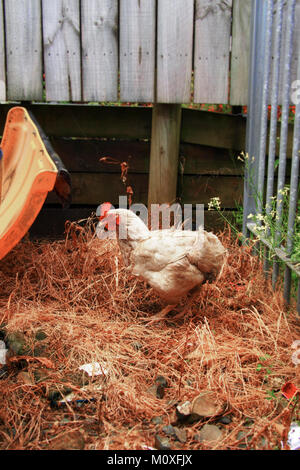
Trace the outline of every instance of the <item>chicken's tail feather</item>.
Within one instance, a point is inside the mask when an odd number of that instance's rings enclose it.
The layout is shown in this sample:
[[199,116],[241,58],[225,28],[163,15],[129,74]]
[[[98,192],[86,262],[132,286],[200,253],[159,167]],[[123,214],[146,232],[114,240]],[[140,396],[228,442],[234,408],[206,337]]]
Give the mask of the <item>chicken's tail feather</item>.
[[192,249],[187,255],[189,262],[193,264],[204,274],[206,279],[211,283],[220,277],[222,273],[228,254],[226,250],[216,235],[210,232],[206,232],[203,228],[199,227],[198,236]]

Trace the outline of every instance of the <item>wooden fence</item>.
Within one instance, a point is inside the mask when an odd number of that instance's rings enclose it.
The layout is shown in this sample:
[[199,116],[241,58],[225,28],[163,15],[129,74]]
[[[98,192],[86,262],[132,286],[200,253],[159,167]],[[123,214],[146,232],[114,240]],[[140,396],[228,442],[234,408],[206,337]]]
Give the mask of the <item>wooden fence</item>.
[[119,100],[123,102],[198,103],[229,103],[233,105],[247,105],[249,40],[251,0],[50,0],[0,0],[0,101],[13,100],[60,102],[115,102]]
[[[177,198],[184,203],[207,203],[211,197],[220,196],[224,208],[231,210],[242,200],[243,184],[243,168],[236,159],[237,153],[245,148],[245,118],[240,115],[233,116],[181,108],[180,104],[188,102],[227,103],[246,106],[248,94],[248,69],[250,33],[251,0],[14,0],[0,0],[0,108],[0,136],[9,107],[20,101],[33,112],[71,173],[73,188],[73,205],[68,212],[59,212],[54,194],[50,195],[35,225],[37,234],[61,236],[66,218],[74,220],[86,216],[102,202],[108,199],[116,205],[119,195],[127,193],[120,179],[120,166],[104,164],[98,160],[107,155],[119,161],[128,161],[130,165],[128,183],[134,187],[134,202],[153,203],[171,202]],[[131,102],[154,103],[154,107],[129,107],[93,106],[93,104],[119,101],[126,103]],[[295,44],[299,38],[299,2],[297,2]],[[207,211],[205,222],[208,228],[216,227],[211,213]],[[292,78],[296,77],[297,55],[293,55]],[[292,133],[287,148],[291,148]]]

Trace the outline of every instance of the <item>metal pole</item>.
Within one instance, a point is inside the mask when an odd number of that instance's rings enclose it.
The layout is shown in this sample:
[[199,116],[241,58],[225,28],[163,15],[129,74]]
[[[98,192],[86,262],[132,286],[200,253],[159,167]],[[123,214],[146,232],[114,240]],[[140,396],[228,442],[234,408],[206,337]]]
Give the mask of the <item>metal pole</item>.
[[[285,184],[286,164],[286,156],[288,132],[288,119],[289,115],[290,93],[291,71],[291,65],[293,41],[293,34],[295,19],[295,8],[296,0],[289,0],[286,22],[286,41],[284,54],[283,58],[284,62],[283,87],[282,100],[282,117],[280,139],[279,164],[278,175],[277,197],[276,210],[276,222],[278,227],[282,224],[283,200],[282,192]],[[278,262],[274,262],[273,269],[273,274],[272,278],[273,288],[275,288],[279,272],[279,266]],[[279,246],[281,241],[281,233],[279,227],[275,234],[275,242],[276,246]]]
[[255,192],[258,170],[258,159],[259,149],[257,136],[260,134],[261,112],[261,105],[263,90],[263,73],[264,67],[263,54],[266,39],[264,26],[267,18],[267,4],[266,0],[252,0],[251,31],[250,66],[248,105],[248,111],[246,131],[246,152],[249,158],[245,167],[244,190],[244,204],[243,227],[243,233],[246,238],[250,234],[247,228],[248,218],[248,214],[256,212]]
[[[258,214],[262,213],[264,194],[265,159],[266,150],[268,119],[268,107],[269,85],[270,69],[271,59],[272,37],[273,11],[273,0],[268,0],[267,11],[266,37],[263,58],[263,87],[261,107],[262,109],[261,114],[259,143],[258,166],[257,191],[256,209]],[[260,221],[258,225],[262,225]]]
[[[275,38],[272,81],[271,111],[270,124],[269,146],[268,157],[267,189],[266,196],[266,214],[269,216],[272,210],[272,201],[274,186],[275,157],[276,151],[277,125],[278,102],[280,69],[280,55],[282,34],[283,0],[278,0],[276,12],[275,33]],[[264,263],[264,270],[266,274],[269,269],[269,260],[267,258],[269,251],[266,247],[266,257]],[[267,239],[270,234],[270,228],[267,231]]]
[[[299,166],[300,129],[300,103],[297,103],[296,106],[294,126],[293,148],[290,184],[289,210],[288,219],[288,226],[286,246],[286,251],[288,258],[292,255],[294,240],[294,229],[297,209],[298,197]],[[291,279],[291,269],[286,265],[284,280],[284,296],[287,303],[290,301]],[[298,60],[297,78],[300,79],[300,60]],[[300,46],[298,49],[298,58],[300,58]]]

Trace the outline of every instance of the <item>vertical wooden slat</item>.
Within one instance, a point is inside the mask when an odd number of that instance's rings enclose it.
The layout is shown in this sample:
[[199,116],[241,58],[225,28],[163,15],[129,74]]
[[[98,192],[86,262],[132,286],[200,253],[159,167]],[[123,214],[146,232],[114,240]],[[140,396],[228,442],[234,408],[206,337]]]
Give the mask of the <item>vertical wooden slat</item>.
[[155,0],[120,0],[120,95],[121,101],[129,101],[150,102],[154,101],[155,52],[155,33],[156,11]]
[[[5,54],[4,35],[4,31],[3,10],[3,2],[4,1],[0,0],[0,101],[5,101],[6,99],[6,88],[5,67]],[[0,180],[0,184],[1,186],[1,182]]]
[[118,97],[118,0],[85,0],[81,2],[82,47],[83,83],[83,99],[86,101],[117,101]]
[[47,101],[81,101],[81,74],[80,45],[80,21],[79,0],[43,0],[42,6],[43,12],[43,29],[44,51],[45,80],[46,84],[46,97]]
[[231,16],[232,0],[216,0],[209,3],[205,0],[196,0],[195,31],[195,44],[194,67],[195,71],[194,86],[194,102],[211,103],[228,103],[229,60],[230,48]]
[[252,0],[233,0],[233,14],[232,37],[231,75],[230,98],[230,104],[235,105],[247,105],[248,101],[248,83],[249,69],[250,47],[250,28],[251,16]]
[[7,98],[15,100],[42,100],[42,44],[41,21],[41,5],[40,0],[5,0],[5,7],[6,43],[7,70]]
[[190,93],[192,62],[193,36],[193,24],[194,4],[194,0],[158,0],[157,51],[157,102],[166,103],[186,103],[190,101]]

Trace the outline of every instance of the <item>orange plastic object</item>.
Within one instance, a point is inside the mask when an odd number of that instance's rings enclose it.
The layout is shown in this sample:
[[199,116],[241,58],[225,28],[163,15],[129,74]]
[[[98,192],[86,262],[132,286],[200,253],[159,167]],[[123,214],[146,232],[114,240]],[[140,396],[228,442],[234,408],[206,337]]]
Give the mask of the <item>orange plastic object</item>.
[[288,382],[282,387],[281,392],[286,399],[290,400],[300,392],[295,385],[291,382]]
[[36,127],[25,108],[15,107],[8,112],[1,146],[0,157],[0,260],[24,237],[37,216],[43,205],[48,192],[52,190],[55,184],[57,173],[57,169],[48,153]]

